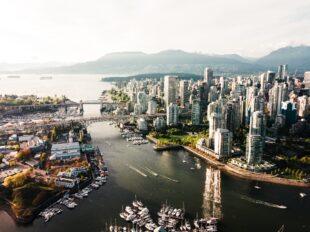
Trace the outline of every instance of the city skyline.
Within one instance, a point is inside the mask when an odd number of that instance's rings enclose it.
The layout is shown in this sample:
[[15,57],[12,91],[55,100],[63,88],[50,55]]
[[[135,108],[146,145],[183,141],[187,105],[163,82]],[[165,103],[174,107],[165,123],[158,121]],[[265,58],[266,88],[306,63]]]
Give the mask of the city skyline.
[[62,1],[30,1],[24,2],[16,0],[3,3],[0,12],[0,27],[2,34],[0,41],[0,62],[16,63],[57,61],[62,62],[81,62],[95,59],[111,52],[130,51],[142,51],[148,53],[153,53],[168,49],[180,49],[190,52],[198,52],[212,54],[227,54],[236,53],[246,57],[259,57],[281,47],[293,45],[310,45],[309,26],[310,17],[306,14],[310,4],[306,1],[295,2],[274,0],[270,1],[253,1],[249,7],[244,0],[230,1],[195,1],[195,4],[184,1],[157,1],[145,2],[136,0],[128,2],[116,1],[111,2],[93,1],[85,3],[81,1],[66,1],[65,5]]

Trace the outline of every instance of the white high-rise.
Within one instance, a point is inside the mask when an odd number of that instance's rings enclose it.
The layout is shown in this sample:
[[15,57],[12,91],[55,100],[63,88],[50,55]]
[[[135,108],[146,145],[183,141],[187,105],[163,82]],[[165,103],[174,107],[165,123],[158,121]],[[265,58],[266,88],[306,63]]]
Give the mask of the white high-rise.
[[177,125],[178,123],[179,114],[179,110],[177,104],[174,103],[170,103],[168,107],[167,105],[167,125],[169,126],[173,125]]
[[154,100],[150,100],[148,103],[148,105],[147,114],[152,115],[156,114],[157,108],[157,102]]
[[217,154],[219,159],[223,158],[228,157],[231,155],[232,141],[232,134],[229,130],[220,128],[218,128],[215,133],[214,138],[214,150],[216,154]]
[[145,92],[138,92],[137,95],[137,102],[140,106],[141,104],[142,109],[142,113],[145,113],[147,109],[147,96]]
[[202,124],[202,113],[201,104],[200,100],[194,99],[196,100],[193,100],[192,108],[191,113],[191,117],[192,125],[198,125]]
[[264,142],[265,138],[266,124],[265,116],[262,111],[257,111],[252,114],[250,122],[250,128],[248,136],[247,134],[246,153],[246,159],[247,163],[252,165],[254,164],[258,164],[262,161]]
[[213,140],[214,138],[215,131],[219,128],[221,128],[222,124],[222,115],[219,113],[211,113],[211,115],[209,121],[209,139]]
[[168,75],[164,77],[164,98],[166,106],[169,106],[171,102],[172,103],[176,103],[177,95],[177,84],[178,86],[177,80],[177,76],[170,76]]

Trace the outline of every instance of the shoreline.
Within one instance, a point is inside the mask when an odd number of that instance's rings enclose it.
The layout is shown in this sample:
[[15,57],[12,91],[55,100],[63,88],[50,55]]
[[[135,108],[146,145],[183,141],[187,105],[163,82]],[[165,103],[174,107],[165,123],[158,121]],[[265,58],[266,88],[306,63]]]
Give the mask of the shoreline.
[[[187,146],[180,145],[177,147],[180,147],[187,151],[191,154],[197,156],[201,158],[211,165],[216,167],[221,170],[229,174],[245,179],[260,181],[270,183],[289,186],[301,187],[306,188],[310,188],[310,183],[308,183],[296,180],[282,178],[280,177],[276,177],[269,174],[251,172],[251,171],[246,170],[227,164],[215,159],[207,154],[199,151],[197,149]],[[150,141],[154,143],[157,143],[157,139],[147,135],[146,138]],[[169,146],[168,147],[169,149],[173,149]]]

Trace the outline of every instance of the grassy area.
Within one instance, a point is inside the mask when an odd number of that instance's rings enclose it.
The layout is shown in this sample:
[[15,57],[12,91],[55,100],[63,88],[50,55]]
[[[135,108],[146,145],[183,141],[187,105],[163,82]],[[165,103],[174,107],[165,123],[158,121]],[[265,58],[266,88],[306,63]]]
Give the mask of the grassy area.
[[149,135],[157,139],[158,141],[158,145],[182,145],[195,147],[195,146],[197,142],[200,138],[208,137],[208,133],[206,131],[197,133],[187,133],[175,128],[171,128],[164,132],[151,132]]
[[122,91],[115,90],[113,87],[109,92],[110,95],[111,93],[111,99],[116,102],[128,102],[130,99],[128,95]]

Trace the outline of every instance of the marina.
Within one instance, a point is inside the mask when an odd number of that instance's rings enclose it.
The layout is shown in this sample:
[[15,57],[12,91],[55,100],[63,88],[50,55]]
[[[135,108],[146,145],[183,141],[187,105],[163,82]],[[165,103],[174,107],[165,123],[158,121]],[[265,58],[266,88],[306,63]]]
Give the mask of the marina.
[[[132,223],[132,227],[131,231],[144,231],[145,229],[148,231],[158,231],[162,229],[166,231],[185,231],[214,232],[218,232],[218,218],[212,217],[207,219],[203,218],[193,220],[193,223],[190,223],[190,220],[186,219],[185,214],[186,216],[185,208],[176,208],[172,206],[167,203],[163,204],[160,209],[157,213],[158,219],[155,223],[150,214],[148,207],[144,205],[141,201],[134,200],[131,205],[126,206],[120,213],[119,216],[126,221]],[[115,229],[111,224],[110,232],[112,228]],[[116,228],[122,228],[121,226]],[[116,230],[119,231],[119,229]]]

